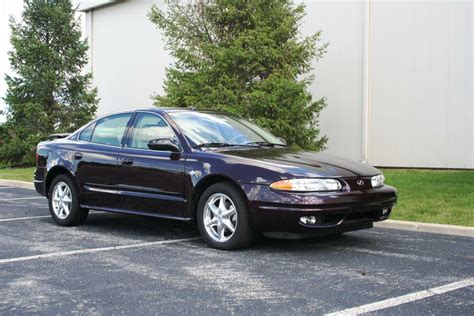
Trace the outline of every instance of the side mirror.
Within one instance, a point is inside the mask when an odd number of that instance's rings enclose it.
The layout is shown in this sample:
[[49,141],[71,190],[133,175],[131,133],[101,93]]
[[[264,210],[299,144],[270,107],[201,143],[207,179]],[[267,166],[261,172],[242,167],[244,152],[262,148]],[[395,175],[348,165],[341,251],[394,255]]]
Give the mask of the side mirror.
[[149,149],[156,150],[167,151],[176,152],[180,152],[179,146],[175,140],[171,138],[160,138],[156,139],[153,139],[149,141],[147,145]]

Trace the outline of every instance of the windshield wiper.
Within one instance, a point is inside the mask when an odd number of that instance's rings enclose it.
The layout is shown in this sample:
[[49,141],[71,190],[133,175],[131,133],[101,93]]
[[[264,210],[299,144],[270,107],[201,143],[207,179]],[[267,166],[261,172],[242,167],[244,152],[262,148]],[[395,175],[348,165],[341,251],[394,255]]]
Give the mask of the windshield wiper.
[[250,142],[245,144],[248,145],[256,145],[261,146],[274,147],[276,146],[289,147],[285,144],[276,143],[272,143],[265,141],[254,141],[256,142]]
[[219,142],[210,142],[208,143],[204,143],[194,146],[193,148],[211,147],[225,147],[242,146],[238,144],[234,144]]
[[213,147],[243,147],[241,146],[253,147],[270,146],[268,147],[281,146],[286,147],[288,146],[284,144],[272,143],[264,141],[260,141],[258,142],[250,142],[243,144],[236,144],[220,142],[215,142],[203,143],[195,146],[192,148]]

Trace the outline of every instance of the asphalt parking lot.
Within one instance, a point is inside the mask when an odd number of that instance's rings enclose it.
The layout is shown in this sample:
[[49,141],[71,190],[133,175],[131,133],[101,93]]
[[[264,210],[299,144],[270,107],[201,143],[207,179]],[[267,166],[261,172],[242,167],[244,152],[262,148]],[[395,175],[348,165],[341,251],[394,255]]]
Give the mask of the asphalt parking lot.
[[83,226],[69,228],[57,226],[49,216],[47,200],[30,190],[0,186],[0,314],[60,314],[69,313],[92,314],[268,314],[322,314],[340,312],[351,314],[365,312],[377,314],[430,315],[472,315],[474,311],[474,238],[461,237],[376,228],[371,230],[349,233],[340,236],[294,241],[262,238],[252,249],[232,252],[221,251],[208,248],[199,237],[197,229],[191,224],[110,213],[92,212]]

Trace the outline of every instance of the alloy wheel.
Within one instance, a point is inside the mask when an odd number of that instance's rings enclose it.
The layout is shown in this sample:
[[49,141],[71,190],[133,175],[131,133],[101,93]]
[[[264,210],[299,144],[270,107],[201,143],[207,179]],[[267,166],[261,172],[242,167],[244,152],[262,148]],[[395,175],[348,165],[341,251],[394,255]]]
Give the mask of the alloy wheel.
[[55,186],[53,191],[52,198],[52,207],[55,214],[59,219],[63,219],[67,218],[71,211],[72,205],[72,194],[71,190],[68,185],[64,182],[58,182]]
[[203,217],[204,226],[208,235],[214,240],[218,242],[226,242],[232,237],[237,227],[237,211],[233,201],[226,195],[222,193],[215,193],[207,200],[203,214],[204,218]]

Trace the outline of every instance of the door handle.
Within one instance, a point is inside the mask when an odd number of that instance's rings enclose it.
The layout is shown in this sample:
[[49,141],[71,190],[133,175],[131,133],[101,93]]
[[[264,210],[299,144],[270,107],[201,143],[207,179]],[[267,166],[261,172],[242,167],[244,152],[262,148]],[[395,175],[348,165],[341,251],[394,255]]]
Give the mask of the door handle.
[[124,165],[131,165],[133,164],[133,160],[129,158],[125,158],[121,159],[121,164]]
[[79,160],[82,158],[82,153],[78,152],[77,152],[75,153],[74,154],[74,159]]

